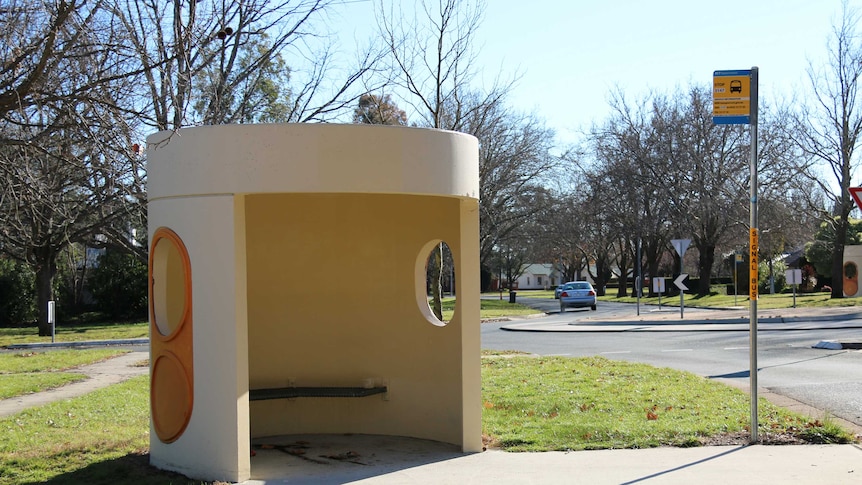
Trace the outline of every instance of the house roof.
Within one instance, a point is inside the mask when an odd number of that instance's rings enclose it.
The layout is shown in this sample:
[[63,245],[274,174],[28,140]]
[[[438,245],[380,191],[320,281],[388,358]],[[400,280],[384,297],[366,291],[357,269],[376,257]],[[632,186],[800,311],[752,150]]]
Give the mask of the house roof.
[[522,274],[543,275],[550,275],[553,271],[553,265],[549,263],[538,263],[534,264],[528,264]]

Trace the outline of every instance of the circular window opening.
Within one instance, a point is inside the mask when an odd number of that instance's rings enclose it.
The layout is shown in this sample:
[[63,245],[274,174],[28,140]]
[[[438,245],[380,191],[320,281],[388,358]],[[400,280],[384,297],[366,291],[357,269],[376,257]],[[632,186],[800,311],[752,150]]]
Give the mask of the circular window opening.
[[166,336],[173,334],[182,323],[188,310],[189,284],[187,252],[176,234],[166,232],[160,237],[156,236],[152,253],[152,271],[151,275],[153,316],[157,329],[161,335]]
[[438,240],[430,242],[424,246],[420,253],[420,257],[417,263],[417,302],[422,312],[430,322],[436,325],[444,325],[453,319],[456,308],[457,282],[455,276],[454,262],[451,250],[444,241]]
[[855,262],[850,261],[845,263],[843,267],[844,277],[843,284],[844,296],[855,296],[857,293],[859,288],[858,281],[858,268]]

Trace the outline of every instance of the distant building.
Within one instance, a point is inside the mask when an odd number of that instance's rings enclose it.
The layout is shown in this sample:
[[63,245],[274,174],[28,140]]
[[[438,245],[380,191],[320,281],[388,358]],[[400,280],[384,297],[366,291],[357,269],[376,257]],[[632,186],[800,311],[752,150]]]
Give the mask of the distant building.
[[548,263],[546,264],[528,264],[520,277],[518,277],[516,284],[516,288],[521,289],[549,289],[563,283],[561,273],[555,268],[553,264]]

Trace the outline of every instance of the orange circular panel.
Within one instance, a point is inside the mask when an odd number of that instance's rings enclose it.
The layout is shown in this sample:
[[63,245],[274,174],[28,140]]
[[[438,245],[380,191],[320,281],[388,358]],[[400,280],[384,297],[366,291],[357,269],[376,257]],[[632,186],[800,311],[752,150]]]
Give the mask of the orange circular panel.
[[152,366],[151,383],[151,405],[152,417],[155,431],[161,441],[168,443],[175,441],[182,433],[188,424],[191,416],[193,399],[190,376],[177,357],[166,351],[156,359]]
[[161,337],[173,337],[188,318],[190,312],[191,290],[190,262],[187,250],[177,234],[166,228],[159,228],[153,238],[149,264],[149,271],[150,275],[149,284],[151,313],[155,329]]

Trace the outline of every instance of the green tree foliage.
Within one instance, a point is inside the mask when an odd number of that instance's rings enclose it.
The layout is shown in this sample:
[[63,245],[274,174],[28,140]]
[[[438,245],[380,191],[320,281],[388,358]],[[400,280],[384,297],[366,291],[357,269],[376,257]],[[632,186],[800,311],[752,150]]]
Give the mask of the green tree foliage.
[[105,255],[100,258],[98,267],[92,270],[89,282],[92,293],[97,302],[97,308],[112,318],[119,319],[128,319],[145,317],[147,313],[147,266],[137,258],[129,254],[108,250]]
[[[758,291],[762,294],[770,294],[773,286],[775,293],[781,293],[787,288],[785,271],[788,269],[786,265],[782,260],[772,261],[771,268],[769,261],[762,261],[759,263],[758,276]],[[770,269],[771,269],[773,282],[770,285]]]
[[[834,249],[836,238],[836,224],[827,221],[822,223],[817,231],[814,235],[814,240],[805,245],[805,258],[815,267],[817,274],[827,278],[832,278],[833,259]],[[846,243],[841,246],[862,244],[862,220],[856,219],[848,219],[846,238]]]
[[354,111],[353,122],[367,124],[398,125],[407,126],[407,116],[405,111],[400,109],[391,99],[390,94],[379,96],[371,94],[363,94],[359,100],[358,106]]
[[203,119],[205,124],[243,123],[284,123],[290,120],[290,70],[279,53],[272,52],[266,33],[260,38],[249,39],[248,43],[239,45],[233,54],[236,58],[229,58],[225,45],[233,30],[227,27],[228,34],[221,35],[224,31],[220,31],[217,40],[202,47],[215,61],[203,67],[196,85],[193,107],[196,119]]
[[35,307],[34,274],[30,268],[24,263],[3,257],[0,261],[0,325],[19,325],[34,321],[36,316]]

